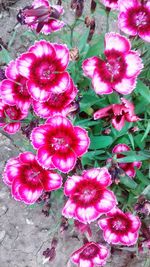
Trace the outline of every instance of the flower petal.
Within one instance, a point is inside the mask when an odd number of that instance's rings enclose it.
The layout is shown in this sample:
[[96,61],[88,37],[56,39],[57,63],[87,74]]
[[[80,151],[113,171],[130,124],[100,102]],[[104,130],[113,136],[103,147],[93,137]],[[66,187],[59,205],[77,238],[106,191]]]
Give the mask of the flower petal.
[[129,232],[125,235],[120,236],[120,242],[127,246],[129,246],[134,245],[137,241],[138,237],[138,233],[135,233]]
[[127,77],[131,77],[134,76],[139,75],[139,74],[141,71],[143,67],[143,66],[141,58],[140,58],[138,53],[134,51],[131,51],[125,55],[125,59],[127,66],[126,73]]
[[67,173],[73,169],[76,163],[76,156],[74,152],[70,150],[68,150],[67,153],[64,153],[62,154],[58,152],[58,153],[56,152],[52,157],[52,162],[53,164],[56,168],[64,173]]
[[70,81],[70,77],[68,73],[69,72],[62,72],[64,73],[59,73],[55,74],[55,80],[52,81],[50,85],[49,83],[49,91],[53,92],[54,93],[64,93],[62,92],[66,91],[69,86]]
[[132,7],[138,7],[139,5],[139,4],[138,0],[125,0],[127,1],[122,0],[118,0],[119,10],[121,12],[125,12]]
[[71,195],[73,193],[76,186],[81,180],[82,182],[82,178],[81,176],[73,175],[73,176],[68,178],[65,184],[64,190],[64,194],[67,196]]
[[70,218],[74,217],[75,219],[75,215],[76,207],[75,202],[74,204],[70,198],[65,205],[62,211],[62,215],[66,217],[66,218]]
[[102,80],[97,70],[95,70],[94,73],[93,77],[92,82],[93,87],[96,93],[100,95],[106,94],[110,94],[114,91],[113,90],[111,86],[111,84],[104,82]]
[[130,44],[129,40],[125,37],[117,33],[110,32],[112,33],[106,33],[105,36],[105,51],[108,51],[113,49],[114,51],[114,49],[120,52],[124,53],[129,51],[131,47]]
[[112,182],[111,180],[111,176],[110,173],[109,173],[107,168],[103,167],[104,168],[96,168],[90,169],[84,172],[83,175],[84,178],[95,179],[99,182],[99,184],[105,187],[109,186]]
[[129,94],[135,89],[136,85],[136,77],[134,78],[129,78],[131,79],[123,78],[121,82],[114,85],[114,90],[115,90],[121,94],[127,95],[128,94]]
[[40,102],[44,102],[48,100],[50,96],[50,94],[49,90],[43,89],[40,87],[41,86],[31,80],[28,80],[27,84],[29,93],[30,93],[31,97],[35,100]]
[[80,127],[76,126],[75,125],[74,130],[76,138],[76,142],[74,142],[74,146],[73,149],[75,153],[77,156],[81,156],[85,153],[86,153],[89,147],[90,143],[90,137],[89,139],[88,134],[86,130]]
[[47,35],[54,31],[58,31],[59,30],[65,26],[65,23],[62,21],[54,19],[50,19],[49,22],[45,23],[41,31],[43,34]]
[[55,51],[53,45],[45,40],[39,40],[41,41],[36,41],[34,45],[29,48],[29,52],[33,53],[36,57],[36,58],[40,58],[44,56],[48,56],[52,58],[55,58],[55,54],[56,56]]
[[116,234],[111,232],[109,229],[106,229],[103,234],[103,236],[106,242],[114,244],[116,244],[120,242],[119,237],[120,236]]
[[49,171],[45,173],[45,175],[41,181],[43,187],[45,191],[49,191],[59,189],[62,185],[62,177],[58,174],[54,172],[50,171]]
[[91,261],[92,260],[88,260],[82,259],[80,257],[79,266],[80,267],[93,267],[93,265]]
[[42,146],[38,149],[37,154],[37,160],[42,167],[46,169],[53,169],[54,167],[54,166],[52,162],[52,154],[50,150],[47,146]]
[[66,45],[54,44],[53,45],[53,46],[55,50],[56,54],[57,64],[58,71],[63,71],[67,68],[69,61],[69,51]]
[[14,82],[10,80],[6,79],[2,81],[0,85],[1,96],[3,100],[4,101],[9,105],[13,105],[17,104],[15,102],[15,98],[14,98],[15,96],[13,88],[14,88]]
[[17,61],[17,67],[20,74],[21,75],[24,77],[28,78],[26,79],[30,78],[30,75],[32,67],[31,67],[33,63],[36,59],[36,56],[32,53],[24,53],[24,55],[23,53]]
[[101,59],[95,56],[90,58],[89,58],[85,60],[84,61],[82,65],[83,70],[85,75],[89,77],[89,78],[93,78],[94,73],[95,69],[97,66],[100,60]]
[[16,61],[13,60],[12,62],[11,60],[8,66],[5,71],[5,74],[8,79],[12,80],[16,80],[17,77],[19,73],[18,72],[16,65]]
[[113,148],[112,152],[115,153],[125,152],[130,150],[129,146],[128,146],[125,144],[118,144]]
[[34,148],[37,149],[40,147],[45,145],[46,141],[47,132],[51,130],[50,129],[51,127],[49,125],[45,124],[46,125],[42,125],[38,127],[36,127],[34,128],[31,134],[31,141]]

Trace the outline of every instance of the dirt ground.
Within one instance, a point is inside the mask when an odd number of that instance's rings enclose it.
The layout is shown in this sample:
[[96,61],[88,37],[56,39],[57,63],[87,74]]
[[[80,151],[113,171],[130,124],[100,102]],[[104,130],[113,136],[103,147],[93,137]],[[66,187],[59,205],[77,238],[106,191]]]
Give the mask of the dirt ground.
[[[79,239],[72,237],[73,233],[70,226],[64,233],[60,233],[55,217],[55,209],[57,209],[56,215],[60,213],[63,203],[58,203],[52,202],[52,212],[48,218],[43,215],[41,205],[35,205],[34,207],[30,207],[14,200],[11,196],[9,188],[3,183],[1,178],[0,183],[0,267],[51,267],[69,267],[73,266],[68,260],[71,253],[82,245],[82,240],[79,236]],[[26,39],[26,43],[23,43],[19,37],[24,28],[20,26],[16,28],[16,15],[20,8],[30,4],[32,1],[19,0],[21,1],[13,0],[0,0],[0,36],[5,46],[12,40],[9,50],[14,58],[27,49],[30,43],[30,39]],[[132,252],[118,250],[114,252],[108,261],[107,267],[146,267],[145,262],[145,258],[141,260],[141,257],[133,257]],[[18,155],[19,149],[14,145],[12,141],[1,133],[0,134],[0,174],[3,171],[6,161],[11,157]],[[59,233],[59,240],[56,253],[56,258],[51,262],[46,262],[42,252],[50,247],[50,243],[56,231]],[[72,21],[73,13],[69,8],[69,4],[67,4],[67,12],[64,19]],[[102,19],[98,21],[98,31],[101,31],[105,25]],[[22,142],[23,138],[22,134],[17,134],[14,139]],[[86,5],[85,9],[86,9],[87,14],[89,5]],[[113,28],[115,24],[113,21],[111,27]],[[13,34],[15,29],[17,29],[17,33]],[[90,1],[86,0],[87,4]]]

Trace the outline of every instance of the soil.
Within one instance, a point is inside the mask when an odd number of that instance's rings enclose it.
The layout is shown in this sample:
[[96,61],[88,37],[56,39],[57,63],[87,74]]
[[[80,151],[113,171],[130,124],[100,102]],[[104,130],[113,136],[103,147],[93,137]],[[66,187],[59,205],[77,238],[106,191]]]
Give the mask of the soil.
[[[38,204],[31,207],[27,206],[23,203],[17,202],[12,198],[9,188],[3,183],[1,178],[0,183],[0,267],[46,267],[51,266],[55,267],[74,266],[68,260],[71,253],[82,245],[82,240],[81,236],[76,236],[72,230],[70,225],[67,231],[61,232],[57,222],[56,217],[60,215],[63,204],[62,200],[58,201],[58,203],[52,199],[52,206],[50,216],[46,217],[42,212],[42,206]],[[10,51],[12,58],[16,57],[27,49],[31,42],[30,38],[26,38],[24,43],[20,37],[21,33],[26,30],[26,26],[16,26],[16,15],[20,8],[29,5],[32,1],[18,0],[0,0],[0,39],[3,43],[1,44]],[[115,250],[105,266],[108,267],[144,267],[145,265],[146,258],[136,256],[130,251]],[[12,140],[0,132],[0,173],[2,173],[6,162],[9,158],[16,156],[20,151],[19,147],[15,145],[16,142],[23,144],[24,137],[19,132]],[[43,251],[50,247],[51,240],[56,234],[58,232],[58,245],[56,249],[56,258],[51,262],[47,261],[43,255]],[[63,20],[72,21],[74,14],[69,8],[69,1],[64,1],[65,3],[67,12]],[[97,31],[101,32],[105,25],[104,21],[99,19],[97,25]],[[98,242],[101,238],[101,232],[96,229],[95,232],[95,237]],[[85,5],[85,9],[88,15],[89,5]],[[114,20],[110,28],[114,28],[115,22]],[[4,65],[1,61],[0,65]]]

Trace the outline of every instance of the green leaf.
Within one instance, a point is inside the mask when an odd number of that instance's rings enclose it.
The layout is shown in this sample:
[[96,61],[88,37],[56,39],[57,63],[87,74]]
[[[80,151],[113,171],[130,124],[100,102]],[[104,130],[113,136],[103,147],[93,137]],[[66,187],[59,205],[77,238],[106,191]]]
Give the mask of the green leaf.
[[90,136],[91,143],[90,145],[90,149],[92,149],[92,150],[104,148],[112,144],[113,140],[112,137],[108,136]]
[[90,151],[88,152],[84,155],[81,157],[92,159],[96,157],[94,156],[97,156],[101,154],[105,153],[105,150],[97,150],[93,151]]
[[149,185],[150,184],[150,180],[144,175],[143,174],[141,171],[136,168],[136,175],[139,181],[141,181],[141,183],[143,183],[145,185]]
[[135,189],[137,187],[137,183],[130,178],[126,176],[124,177],[120,177],[120,183],[131,189]]
[[95,121],[90,118],[90,119],[76,120],[75,119],[74,125],[86,127],[88,127],[96,125],[100,123],[99,121]]
[[141,161],[149,159],[149,155],[147,155],[141,152],[139,153],[135,153],[134,151],[131,151],[127,152],[121,152],[121,154],[123,154],[128,155],[122,158],[118,159],[117,158],[117,162],[122,163],[126,163],[138,161]]
[[0,52],[0,63],[4,63],[8,64],[12,59],[10,56],[9,51],[8,53],[8,49],[7,51],[1,44],[2,50]]
[[148,87],[140,80],[138,80],[137,85],[135,91],[136,92],[143,96],[150,104],[150,91]]
[[141,140],[142,143],[145,138],[146,138],[150,131],[150,121],[149,121],[145,132]]

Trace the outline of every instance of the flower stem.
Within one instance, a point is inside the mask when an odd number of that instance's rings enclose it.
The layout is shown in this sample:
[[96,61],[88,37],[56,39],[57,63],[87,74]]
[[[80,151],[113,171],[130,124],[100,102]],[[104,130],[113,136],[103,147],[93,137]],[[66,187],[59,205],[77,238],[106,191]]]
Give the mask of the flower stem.
[[106,10],[106,33],[109,32],[109,17],[110,11],[108,10]]

